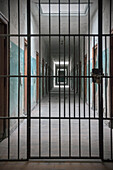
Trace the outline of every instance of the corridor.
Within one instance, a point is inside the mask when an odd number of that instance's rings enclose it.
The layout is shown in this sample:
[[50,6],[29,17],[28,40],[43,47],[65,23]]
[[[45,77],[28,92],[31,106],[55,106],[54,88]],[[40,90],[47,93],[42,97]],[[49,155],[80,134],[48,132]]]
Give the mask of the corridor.
[[[66,90],[65,95],[65,119],[64,116],[64,94],[62,88],[61,97],[61,115],[60,113],[61,120],[59,124],[59,96],[58,89],[52,90],[51,95],[51,113],[49,118],[49,98],[48,94],[41,102],[41,111],[40,116],[41,114],[42,119],[40,118],[40,127],[39,125],[39,104],[32,110],[31,115],[31,130],[30,141],[31,157],[38,158],[39,156],[39,133],[41,139],[40,147],[41,149],[41,157],[49,157],[49,149],[51,150],[51,156],[55,157],[59,156],[59,143],[61,140],[61,156],[66,158],[69,153],[69,142],[71,142],[71,157],[77,157],[79,154],[79,144],[81,148],[81,157],[89,157],[89,149],[91,149],[91,157],[99,157],[99,126],[98,115],[97,111],[94,119],[94,110],[90,108],[90,114],[92,119],[90,119],[90,133],[89,130],[89,116],[88,112],[89,106],[85,103],[85,110],[86,114],[84,119],[84,104],[83,100],[80,100],[80,116],[79,113],[79,98],[77,94],[75,96],[75,108],[76,112],[74,117],[73,91],[71,91],[70,104],[70,115],[71,133],[69,133],[69,103],[69,99],[68,90]],[[20,159],[26,159],[27,155],[26,150],[27,152],[27,122],[28,121],[24,120],[20,123],[19,130],[20,135],[19,138]],[[18,127],[13,130],[10,136],[10,159],[14,159],[18,158]],[[110,129],[108,125],[106,120],[103,127],[105,136],[104,137],[104,147],[105,159],[110,157]],[[0,143],[0,159],[7,159],[8,151],[8,137]],[[49,126],[51,130],[50,135],[51,139],[51,149],[49,146]],[[60,124],[60,132],[61,138],[59,141],[59,126]],[[39,131],[39,126],[41,129],[41,134]],[[89,142],[91,143],[89,148]],[[80,122],[78,121],[80,117]],[[50,125],[49,123],[50,120]]]
[[77,160],[92,160],[113,161],[113,0],[0,0],[0,161],[17,161],[21,160],[26,161],[34,159],[44,161],[45,159],[54,160],[70,159]]

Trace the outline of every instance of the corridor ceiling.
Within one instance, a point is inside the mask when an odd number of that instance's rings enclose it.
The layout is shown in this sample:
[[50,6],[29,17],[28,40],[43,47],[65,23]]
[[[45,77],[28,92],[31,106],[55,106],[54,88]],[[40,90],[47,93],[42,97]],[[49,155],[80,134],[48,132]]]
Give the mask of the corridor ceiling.
[[[68,16],[64,15],[65,16],[61,16],[60,23],[60,33],[63,34],[68,34],[69,32],[69,24],[68,26],[69,20]],[[49,32],[49,15],[45,15],[41,14],[41,33],[44,34],[48,34]],[[58,46],[59,48],[59,41],[58,37],[53,37],[51,41],[51,52],[55,58],[54,60],[58,60],[58,55],[59,51]],[[88,14],[84,16],[80,16],[80,32],[81,34],[85,34],[88,33]],[[57,16],[51,15],[51,33],[54,34],[59,34],[59,16]],[[73,34],[77,34],[79,33],[78,26],[78,16],[71,16],[70,19],[70,33]],[[39,13],[38,9],[39,10],[38,6],[39,0],[32,0],[32,7],[31,11],[35,22],[36,21],[37,22],[37,26],[38,26],[39,18],[38,13]],[[94,13],[98,8],[98,1],[96,0],[91,0],[90,3],[91,3],[90,8],[90,22]],[[40,3],[43,4],[48,4],[49,6],[49,0],[40,0]],[[68,54],[69,44],[69,42],[67,37],[66,48],[66,53]],[[63,42],[63,37],[61,37],[61,53],[63,53],[63,46],[64,40]],[[63,4],[68,4],[69,0],[60,0],[60,3]],[[53,4],[59,4],[59,0],[51,0],[50,2]],[[88,0],[80,0],[80,4],[87,4],[88,2]],[[70,0],[70,3],[73,4],[78,4],[78,0]],[[47,45],[48,45],[48,37],[44,37],[44,39]],[[73,48],[73,41],[71,38],[71,48]],[[76,38],[76,46],[77,48],[78,41]],[[68,57],[68,55],[66,56]]]

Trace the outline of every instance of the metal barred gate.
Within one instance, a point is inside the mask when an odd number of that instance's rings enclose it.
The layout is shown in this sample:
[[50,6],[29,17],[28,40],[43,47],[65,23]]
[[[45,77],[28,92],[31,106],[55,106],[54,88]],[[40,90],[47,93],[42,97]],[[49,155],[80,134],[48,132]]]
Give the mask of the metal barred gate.
[[[1,87],[2,91],[0,91],[1,99],[0,108],[0,160],[21,160],[38,159],[36,160],[53,159],[96,160],[109,161],[113,161],[113,111],[113,96],[113,71],[112,67],[113,61],[113,46],[112,17],[113,11],[112,12],[113,0],[106,1],[82,0],[66,0],[68,1],[58,0],[54,1],[50,0],[27,0],[23,2],[20,0],[14,1],[17,3],[12,3],[12,0],[7,0],[6,4],[7,8],[4,10],[4,2],[0,6],[0,28],[1,58],[0,73]],[[106,23],[106,15],[103,15],[105,7],[109,9],[109,32],[105,31]],[[94,20],[97,16],[97,22]],[[4,24],[4,30],[2,27]]]

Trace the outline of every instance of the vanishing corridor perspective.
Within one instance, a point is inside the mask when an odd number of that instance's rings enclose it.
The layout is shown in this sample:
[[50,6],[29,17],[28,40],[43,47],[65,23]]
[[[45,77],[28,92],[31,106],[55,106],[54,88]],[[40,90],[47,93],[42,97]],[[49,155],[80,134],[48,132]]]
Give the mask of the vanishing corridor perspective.
[[108,161],[113,161],[113,65],[113,0],[0,0],[0,160],[5,160],[54,159],[85,159]]

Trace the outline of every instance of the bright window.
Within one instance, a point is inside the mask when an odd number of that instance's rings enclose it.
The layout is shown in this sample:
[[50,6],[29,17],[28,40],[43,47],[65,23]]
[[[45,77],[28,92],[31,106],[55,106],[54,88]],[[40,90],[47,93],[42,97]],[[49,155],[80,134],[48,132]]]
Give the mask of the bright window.
[[[68,15],[69,13],[69,4],[60,4],[60,15]],[[58,15],[59,13],[59,4],[50,4],[50,14],[54,15]],[[78,15],[79,11],[78,13],[79,9],[79,4],[70,4],[70,15]],[[88,4],[80,4],[80,15],[86,15],[88,10]],[[41,4],[41,13],[47,15],[49,14],[49,4]]]

